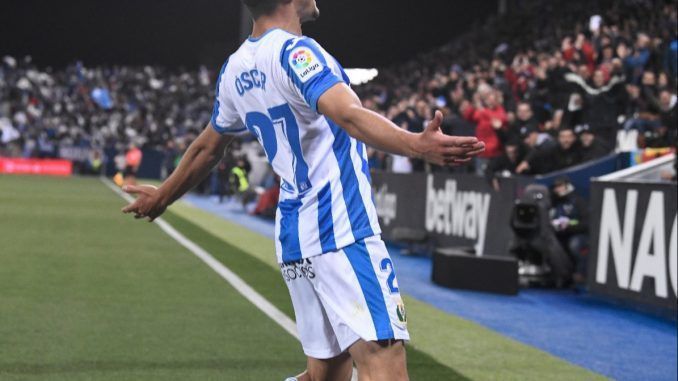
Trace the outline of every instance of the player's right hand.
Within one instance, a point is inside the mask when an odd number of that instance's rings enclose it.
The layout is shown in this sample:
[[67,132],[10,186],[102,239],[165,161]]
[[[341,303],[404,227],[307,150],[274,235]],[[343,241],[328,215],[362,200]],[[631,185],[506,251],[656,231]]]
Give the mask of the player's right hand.
[[122,190],[129,194],[136,195],[137,197],[135,201],[129,204],[122,209],[122,213],[133,213],[136,219],[146,218],[150,222],[151,222],[163,213],[167,206],[160,196],[160,193],[157,187],[150,185],[127,185],[122,188]]
[[442,132],[441,127],[443,116],[440,111],[436,111],[435,115],[432,121],[428,124],[423,132],[417,135],[415,146],[415,151],[419,153],[420,158],[432,163],[439,165],[456,166],[466,163],[485,150],[485,146],[484,142],[480,141],[475,137],[446,135]]

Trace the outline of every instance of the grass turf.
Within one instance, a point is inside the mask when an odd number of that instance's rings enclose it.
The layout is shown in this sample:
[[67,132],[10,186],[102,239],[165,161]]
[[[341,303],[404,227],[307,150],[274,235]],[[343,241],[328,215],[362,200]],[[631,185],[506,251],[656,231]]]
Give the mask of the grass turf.
[[[0,176],[0,315],[0,380],[212,380],[278,380],[303,368],[304,358],[298,342],[257,310],[215,274],[167,236],[157,226],[129,219],[119,213],[123,201],[95,179],[62,179]],[[533,380],[595,379],[596,375],[471,323],[444,313],[410,298],[406,298],[414,343],[407,351],[412,380]],[[287,290],[277,270],[270,240],[243,228],[178,203],[165,217],[169,223],[215,256],[289,316],[293,316]]]
[[167,236],[155,225],[133,221],[119,212],[121,199],[94,179],[57,179],[0,176],[0,380],[280,380],[304,368],[304,358],[297,341],[242,297],[216,274]]

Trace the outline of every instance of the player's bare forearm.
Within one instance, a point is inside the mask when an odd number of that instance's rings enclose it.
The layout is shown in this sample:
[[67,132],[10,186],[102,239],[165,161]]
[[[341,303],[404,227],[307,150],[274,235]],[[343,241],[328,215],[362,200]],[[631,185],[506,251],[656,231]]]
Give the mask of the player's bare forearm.
[[210,124],[188,148],[176,169],[162,184],[158,189],[160,200],[168,206],[202,181],[222,158],[226,147],[233,138],[230,136],[225,136],[218,134]]
[[223,156],[225,148],[233,137],[219,135],[210,124],[189,147],[183,157],[179,165],[168,179],[158,188],[148,185],[138,185],[126,186],[122,189],[128,193],[138,195],[137,199],[122,209],[123,213],[134,213],[135,218],[146,218],[152,221],[163,213],[168,206],[204,179]]
[[[414,146],[415,135],[398,127],[388,120],[380,115],[362,107],[360,100],[348,87],[343,85],[336,85],[325,93],[318,102],[319,111],[337,123],[353,137],[362,141],[373,147],[389,153],[413,157],[418,155]],[[361,128],[364,126],[372,126],[372,128]]]
[[[406,130],[399,128],[387,119],[380,115],[370,110],[358,105],[351,105],[344,119],[337,122],[352,136],[357,139],[364,142],[373,147],[386,152],[399,155],[411,157],[418,157],[422,154],[417,150],[416,143],[416,135]],[[372,126],[369,128],[360,128],[363,126]]]
[[319,111],[337,123],[353,137],[377,149],[399,155],[425,159],[436,164],[449,165],[460,164],[469,160],[473,156],[484,150],[484,143],[480,142],[474,137],[460,137],[444,135],[440,130],[440,125],[442,121],[442,115],[438,111],[435,117],[422,133],[412,133],[397,126],[382,116],[361,106],[359,99],[351,89],[344,84],[338,84],[326,91],[320,98],[318,104]]

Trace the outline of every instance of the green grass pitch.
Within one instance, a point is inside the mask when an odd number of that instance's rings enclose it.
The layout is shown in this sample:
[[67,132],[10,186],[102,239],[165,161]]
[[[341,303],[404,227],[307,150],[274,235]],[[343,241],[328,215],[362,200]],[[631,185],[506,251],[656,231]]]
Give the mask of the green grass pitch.
[[[305,358],[297,341],[250,303],[210,269],[154,225],[135,220],[118,212],[125,202],[96,179],[73,178],[65,179],[0,175],[0,380],[281,380],[304,369]],[[406,298],[413,341],[408,349],[409,365],[412,380],[564,380],[597,379],[597,375],[504,337],[468,321],[447,315],[419,301]],[[221,261],[287,315],[294,317],[286,288],[276,269],[272,241],[178,202],[165,216],[165,220]]]

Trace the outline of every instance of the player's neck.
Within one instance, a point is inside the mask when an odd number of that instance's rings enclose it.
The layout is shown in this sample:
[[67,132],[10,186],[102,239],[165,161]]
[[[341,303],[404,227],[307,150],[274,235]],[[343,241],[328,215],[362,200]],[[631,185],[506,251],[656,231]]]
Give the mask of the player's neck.
[[270,16],[260,16],[254,23],[252,33],[252,37],[257,38],[263,35],[267,31],[271,29],[278,28],[293,34],[298,35],[302,34],[300,19],[294,15],[283,13],[277,13]]

